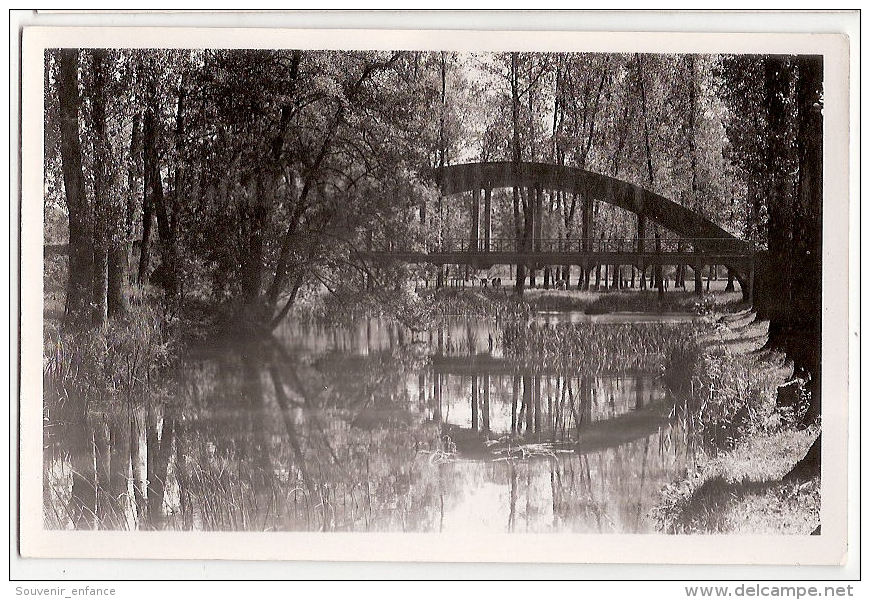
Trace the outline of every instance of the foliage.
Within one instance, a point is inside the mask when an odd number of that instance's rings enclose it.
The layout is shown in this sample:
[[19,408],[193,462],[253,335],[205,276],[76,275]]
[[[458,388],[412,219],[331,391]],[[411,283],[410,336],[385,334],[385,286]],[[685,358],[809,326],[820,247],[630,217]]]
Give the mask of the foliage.
[[702,316],[709,315],[714,308],[721,310],[734,309],[741,305],[741,301],[723,295],[705,294],[700,298],[692,292],[669,292],[661,297],[656,291],[632,291],[611,293],[597,296],[585,307],[585,311],[590,314],[601,314],[618,311],[635,312],[647,312],[651,310],[662,312],[687,312]]

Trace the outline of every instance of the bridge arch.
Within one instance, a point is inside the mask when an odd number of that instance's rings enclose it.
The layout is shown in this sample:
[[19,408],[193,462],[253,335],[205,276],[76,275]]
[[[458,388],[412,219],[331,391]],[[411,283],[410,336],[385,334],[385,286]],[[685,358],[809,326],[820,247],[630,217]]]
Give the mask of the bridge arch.
[[433,177],[444,195],[452,195],[465,192],[479,194],[480,190],[519,187],[559,191],[609,203],[620,208],[637,214],[640,219],[649,220],[682,237],[696,238],[701,250],[715,252],[739,248],[748,253],[752,252],[750,245],[729,233],[708,219],[685,207],[640,186],[611,177],[575,167],[535,162],[480,162],[452,165],[434,169]]

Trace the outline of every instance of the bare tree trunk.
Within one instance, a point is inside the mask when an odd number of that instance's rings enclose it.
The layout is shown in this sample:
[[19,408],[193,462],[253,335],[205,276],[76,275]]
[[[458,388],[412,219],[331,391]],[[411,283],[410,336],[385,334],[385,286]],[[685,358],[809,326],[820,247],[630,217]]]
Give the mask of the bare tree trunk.
[[107,261],[107,314],[111,318],[125,315],[129,310],[129,302],[127,296],[127,290],[129,289],[130,245],[132,241],[132,222],[135,203],[135,175],[132,170],[138,134],[138,115],[134,117],[129,156],[127,200],[123,203],[119,197],[113,204],[113,208],[111,212],[111,220]]
[[[637,78],[638,84],[641,94],[641,105],[645,146],[647,162],[648,180],[651,191],[654,183],[654,172],[652,163],[649,124],[641,55],[636,53],[637,69]],[[660,296],[664,294],[663,270],[661,264],[657,264],[653,266],[654,282]],[[658,225],[654,226],[655,249],[657,254],[661,253],[661,240]]]
[[[149,93],[152,96],[145,111],[143,125],[143,179],[144,183],[143,200],[143,232],[140,252],[139,275],[140,284],[146,283],[150,275],[151,243],[151,237],[155,212],[163,211],[163,190],[162,177],[158,161],[157,140],[158,134],[155,113],[156,98],[152,97],[157,93],[152,88]],[[161,236],[168,235],[168,225],[164,218]]]
[[120,240],[113,239],[109,246],[107,272],[107,313],[109,317],[117,317],[126,314],[129,309],[129,305],[126,294],[129,283],[128,278],[129,265],[128,260],[128,249],[127,244]]
[[82,163],[79,116],[80,97],[78,83],[79,51],[75,49],[61,49],[58,85],[62,170],[69,223],[69,241],[70,251],[66,301],[66,318],[72,320],[78,319],[85,315],[90,303],[93,267],[92,238],[89,204],[86,196]]
[[[809,374],[810,403],[804,418],[806,425],[814,422],[821,414],[821,379],[822,375],[821,352],[822,240],[823,154],[822,138],[823,126],[822,103],[823,65],[820,57],[810,56],[798,58],[798,154],[799,175],[797,196],[795,200],[795,246],[793,255],[796,263],[793,273],[794,305],[792,312],[795,331],[802,333],[804,339],[796,340],[791,351],[797,366]],[[809,453],[807,460],[814,458]]]
[[143,176],[144,186],[142,204],[142,238],[140,244],[140,255],[138,268],[137,283],[144,286],[147,283],[150,272],[150,244],[154,218],[151,203],[151,194],[149,191],[149,175]]
[[727,284],[725,290],[727,292],[732,292],[735,290],[734,281],[734,274],[732,269],[728,268],[727,271],[727,278],[728,276]]
[[108,283],[108,244],[109,236],[108,225],[110,209],[111,177],[109,170],[112,163],[106,131],[106,50],[97,49],[92,51],[92,77],[91,118],[93,122],[94,142],[93,179],[94,200],[93,211],[94,215],[93,246],[92,320],[95,325],[105,323],[108,313],[107,301]]

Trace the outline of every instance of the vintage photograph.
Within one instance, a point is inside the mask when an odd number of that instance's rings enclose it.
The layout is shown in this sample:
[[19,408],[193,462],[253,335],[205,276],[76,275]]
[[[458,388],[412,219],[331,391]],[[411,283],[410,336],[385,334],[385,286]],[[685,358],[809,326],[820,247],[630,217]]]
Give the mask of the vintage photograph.
[[813,535],[820,533],[821,318],[824,62],[818,55],[192,49],[51,48],[44,53],[44,202],[43,521],[47,529],[390,532],[761,533]]
[[838,564],[846,552],[849,240],[847,47],[838,36],[709,36],[471,32],[48,28],[23,35],[20,537],[22,557],[574,563]]

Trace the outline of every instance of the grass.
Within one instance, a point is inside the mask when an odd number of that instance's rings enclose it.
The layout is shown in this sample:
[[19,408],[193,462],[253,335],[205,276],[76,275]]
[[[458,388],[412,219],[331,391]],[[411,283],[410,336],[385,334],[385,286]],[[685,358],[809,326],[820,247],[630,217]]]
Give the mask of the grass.
[[43,373],[47,406],[79,405],[85,410],[109,403],[128,401],[146,390],[153,391],[157,373],[169,364],[174,342],[168,333],[165,316],[160,309],[145,301],[134,300],[128,313],[124,318],[111,320],[101,327],[77,327],[73,325],[62,326],[54,321],[46,320],[44,327]]
[[601,314],[613,312],[686,312],[703,315],[708,314],[715,309],[724,310],[734,310],[743,305],[739,293],[705,293],[701,297],[691,292],[668,292],[660,296],[657,291],[631,291],[597,295],[593,301],[585,307],[585,311],[590,314]]
[[809,534],[819,525],[820,477],[798,480],[782,479],[806,453],[819,431],[819,425],[806,429],[799,426],[801,415],[790,407],[777,407],[777,389],[791,374],[791,366],[782,354],[762,349],[766,336],[763,325],[752,323],[751,313],[715,317],[710,321],[715,324],[680,346],[673,347],[666,363],[664,381],[676,399],[675,414],[700,452],[695,466],[662,492],[659,503],[650,515],[660,531],[675,534],[717,533],[786,534]]
[[659,503],[651,515],[660,531],[672,534],[724,533],[773,534],[810,534],[819,523],[820,491],[820,477],[804,481],[783,481],[782,477],[804,454],[818,432],[818,428],[799,430],[785,428],[776,432],[759,434],[747,438],[727,453],[701,460],[698,467],[681,480],[664,489]]
[[683,421],[684,427],[707,445],[717,449],[730,449],[745,436],[768,431],[780,425],[783,417],[776,409],[776,389],[787,377],[787,369],[783,367],[783,357],[772,353],[756,354],[736,354],[717,346],[703,348],[696,338],[688,338],[670,347],[670,353],[665,361],[664,382],[676,400],[675,416]]
[[524,318],[531,310],[529,304],[497,290],[444,288],[436,290],[424,290],[416,292],[405,289],[379,289],[354,292],[346,291],[339,296],[321,295],[312,297],[294,307],[290,315],[297,320],[330,324],[349,323],[362,318],[383,317],[392,319],[413,329],[422,330],[431,325],[437,317],[457,315],[510,318]]
[[660,297],[657,292],[636,290],[615,292],[527,289],[522,297],[516,297],[512,287],[490,288],[447,288],[412,291],[405,289],[377,289],[354,292],[346,291],[339,296],[329,295],[315,295],[298,304],[292,311],[295,319],[332,323],[347,322],[366,317],[389,317],[406,324],[427,324],[434,316],[467,315],[523,320],[532,312],[545,311],[582,311],[588,314],[601,314],[615,312],[687,313],[704,315],[716,310],[735,310],[743,305],[739,293],[707,293],[700,297],[691,292],[670,291]]
[[706,314],[715,309],[730,311],[736,310],[744,305],[739,292],[727,292],[717,291],[699,296],[690,291],[669,291],[660,296],[656,290],[588,291],[527,289],[523,298],[533,310],[542,311],[560,310],[583,311],[589,314],[603,314],[615,312],[678,313]]

